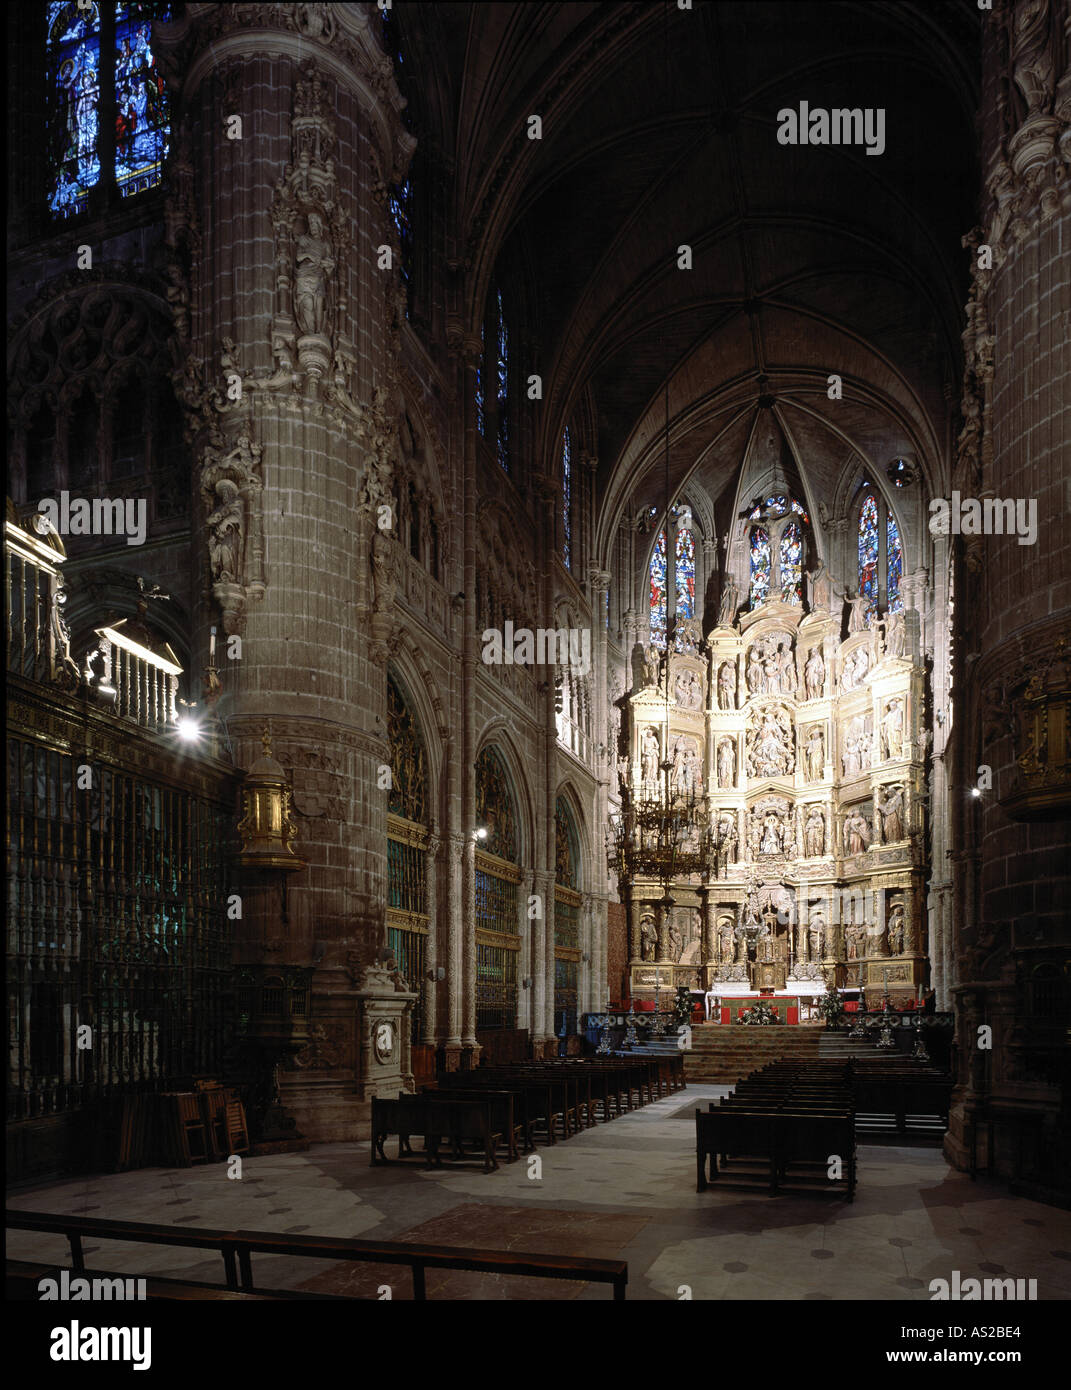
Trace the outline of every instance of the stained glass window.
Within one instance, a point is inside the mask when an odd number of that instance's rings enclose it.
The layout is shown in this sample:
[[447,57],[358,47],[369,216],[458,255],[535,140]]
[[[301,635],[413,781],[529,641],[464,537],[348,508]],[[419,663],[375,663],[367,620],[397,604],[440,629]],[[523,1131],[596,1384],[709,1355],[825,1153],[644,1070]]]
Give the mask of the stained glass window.
[[486,836],[478,845],[483,851],[510,862],[517,861],[517,839],[515,806],[507,772],[499,756],[493,747],[487,747],[480,754],[475,763],[476,783],[476,806],[477,826],[488,831]]
[[650,621],[651,643],[663,649],[666,644],[667,612],[666,565],[666,534],[662,529],[656,541],[650,565]]
[[695,545],[693,533],[690,527],[678,529],[675,556],[676,602],[676,618],[692,618],[695,614]]
[[50,90],[50,138],[51,170],[49,208],[65,218],[83,211],[87,205],[89,189],[100,181],[99,126],[100,13],[97,3],[83,9],[73,0],[69,3],[51,3],[48,8],[48,59]]
[[767,601],[770,592],[771,576],[771,550],[769,534],[765,526],[756,526],[751,529],[750,542],[750,602],[753,609]]
[[780,543],[780,566],[781,600],[787,603],[800,604],[802,596],[802,535],[799,525],[794,521],[787,524],[782,532]]
[[116,182],[121,196],[130,196],[160,183],[169,134],[169,97],[151,47],[151,19],[168,19],[170,7],[151,4],[115,4],[115,80]]
[[476,368],[476,382],[475,399],[477,428],[482,436],[486,437],[487,429],[486,407],[484,383],[485,333],[483,325],[481,325],[480,336],[480,351]]
[[[114,132],[114,182],[120,196],[128,197],[160,184],[170,133],[170,97],[151,46],[151,21],[170,19],[171,5],[159,3],[122,3],[105,6],[73,0],[48,6],[50,181],[48,199],[51,211],[64,218],[86,211],[90,189],[102,182],[102,131]],[[102,76],[108,78],[108,87],[102,88]]]
[[866,620],[868,626],[876,612],[878,592],[879,531],[877,502],[873,493],[868,493],[864,498],[860,511],[858,535],[858,593],[867,599]]
[[898,612],[903,610],[903,600],[900,590],[903,567],[903,555],[898,526],[893,516],[889,514],[887,521],[887,582],[886,586],[887,612]]
[[497,333],[496,337],[497,359],[496,379],[497,387],[497,455],[499,463],[506,472],[510,471],[509,454],[509,339],[501,290],[496,292],[497,316]]
[[408,305],[412,260],[412,187],[410,178],[400,184],[392,186],[388,193],[388,209],[398,240],[400,251],[400,273],[402,282],[406,292],[406,314],[408,318]]
[[563,531],[563,556],[565,565],[571,569],[572,518],[571,514],[572,498],[572,476],[571,441],[569,429],[567,425],[563,431],[562,444],[562,509]]

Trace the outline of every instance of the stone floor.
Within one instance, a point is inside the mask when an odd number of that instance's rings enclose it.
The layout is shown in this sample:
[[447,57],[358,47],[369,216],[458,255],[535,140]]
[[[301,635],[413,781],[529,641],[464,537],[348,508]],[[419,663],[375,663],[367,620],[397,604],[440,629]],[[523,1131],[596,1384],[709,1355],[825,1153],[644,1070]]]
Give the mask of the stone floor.
[[[1036,1278],[1039,1301],[1071,1298],[1071,1213],[1008,1195],[1000,1185],[951,1171],[937,1148],[860,1147],[855,1202],[829,1196],[779,1196],[724,1190],[695,1193],[693,1106],[725,1093],[725,1087],[690,1085],[688,1090],[538,1152],[543,1173],[531,1177],[525,1158],[488,1175],[476,1168],[369,1167],[367,1145],[316,1145],[308,1153],[248,1159],[241,1180],[228,1179],[226,1165],[102,1175],[21,1189],[9,1196],[10,1207],[202,1226],[402,1240],[627,1259],[630,1299],[679,1299],[707,1299],[930,1300],[930,1279],[996,1276]],[[409,1272],[387,1267],[258,1256],[253,1260],[260,1286],[377,1297],[385,1284],[397,1300],[411,1297]],[[459,1299],[608,1299],[605,1286],[429,1270],[428,1296]],[[89,1241],[85,1247],[90,1267],[135,1275],[149,1273],[221,1281],[222,1261],[203,1252]],[[66,1259],[66,1241],[11,1231],[7,1248],[12,1259]]]

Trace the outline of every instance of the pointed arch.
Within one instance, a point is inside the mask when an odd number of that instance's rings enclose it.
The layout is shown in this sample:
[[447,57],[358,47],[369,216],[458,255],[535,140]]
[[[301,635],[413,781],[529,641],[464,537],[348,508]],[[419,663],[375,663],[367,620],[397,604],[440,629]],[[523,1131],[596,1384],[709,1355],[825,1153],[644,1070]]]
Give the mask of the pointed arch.
[[505,763],[494,744],[488,744],[480,751],[475,764],[477,828],[486,832],[480,841],[480,847],[486,853],[511,863],[519,863],[520,843],[518,808],[510,776]]

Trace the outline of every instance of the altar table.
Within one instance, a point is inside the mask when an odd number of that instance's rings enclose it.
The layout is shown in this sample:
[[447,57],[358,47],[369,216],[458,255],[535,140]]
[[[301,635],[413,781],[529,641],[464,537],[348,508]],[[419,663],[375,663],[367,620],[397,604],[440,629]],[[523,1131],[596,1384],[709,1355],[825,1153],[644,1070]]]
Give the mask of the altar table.
[[777,1014],[781,1024],[799,1025],[800,1001],[798,996],[757,996],[734,996],[728,1001],[722,995],[721,1023],[726,1024],[737,1021],[740,1012],[759,1002],[767,1003]]

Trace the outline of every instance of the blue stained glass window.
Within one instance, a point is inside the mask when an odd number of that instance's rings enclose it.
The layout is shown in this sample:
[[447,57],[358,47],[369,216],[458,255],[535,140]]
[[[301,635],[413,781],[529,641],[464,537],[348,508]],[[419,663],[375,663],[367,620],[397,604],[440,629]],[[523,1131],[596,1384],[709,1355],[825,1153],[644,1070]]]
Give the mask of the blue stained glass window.
[[891,513],[887,520],[887,612],[899,612],[903,610],[903,600],[900,588],[903,570],[903,555],[898,526]]
[[85,9],[72,2],[49,4],[47,45],[50,88],[49,128],[51,161],[49,208],[65,218],[85,210],[89,190],[100,181],[99,128],[100,13],[96,3]]
[[400,272],[402,281],[407,293],[406,315],[408,318],[408,293],[410,285],[412,258],[412,189],[411,180],[406,179],[402,184],[392,186],[388,193],[388,210],[397,235],[400,249]]
[[151,20],[169,18],[170,6],[165,4],[115,4],[115,76],[116,182],[121,196],[129,196],[160,184],[169,138],[169,96],[151,48]]
[[665,530],[661,530],[656,542],[650,566],[650,617],[651,643],[660,648],[666,647],[667,603],[667,568],[666,537]]
[[693,618],[695,613],[695,544],[693,534],[690,528],[683,528],[678,531],[675,554],[676,606],[676,617],[681,618]]
[[482,436],[486,437],[487,429],[486,407],[483,374],[483,367],[485,351],[485,335],[483,326],[481,324],[480,339],[480,352],[476,369],[476,380],[475,399],[477,427]]
[[780,543],[780,566],[781,598],[785,603],[800,604],[802,591],[802,537],[799,525],[795,522],[790,522],[783,530]]
[[506,472],[510,472],[509,459],[509,340],[501,290],[496,294],[497,310],[497,455],[499,463]]
[[571,488],[572,480],[570,431],[567,425],[563,431],[562,444],[562,508],[563,530],[563,556],[565,565],[571,568]]
[[753,609],[766,602],[769,596],[771,579],[771,550],[769,534],[764,526],[752,527],[750,538],[750,602]]
[[868,493],[863,500],[860,512],[858,539],[858,593],[867,599],[866,620],[869,625],[876,611],[878,594],[878,570],[879,548],[878,509],[874,493]]

